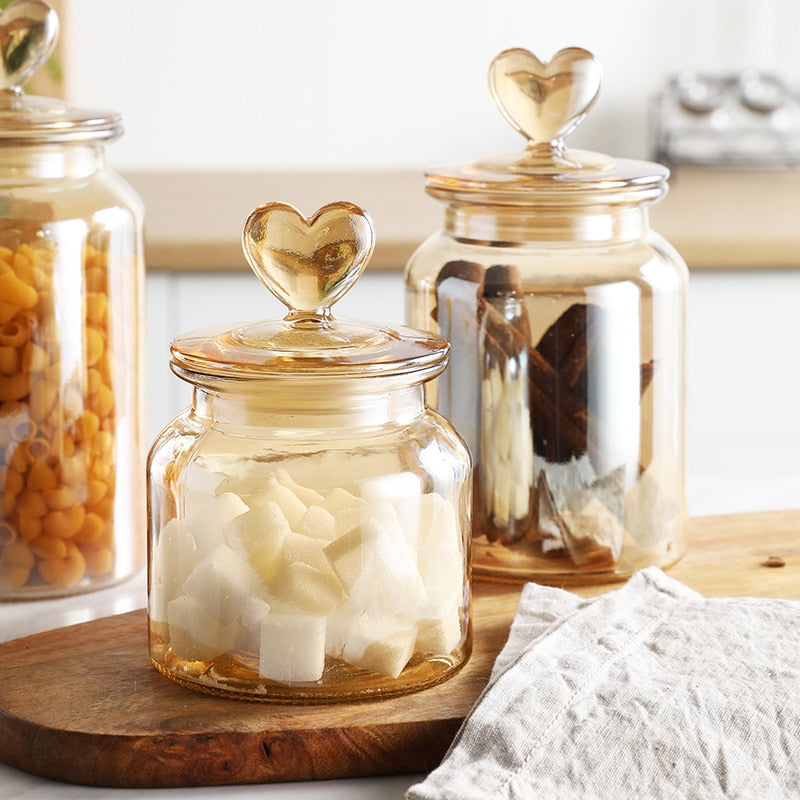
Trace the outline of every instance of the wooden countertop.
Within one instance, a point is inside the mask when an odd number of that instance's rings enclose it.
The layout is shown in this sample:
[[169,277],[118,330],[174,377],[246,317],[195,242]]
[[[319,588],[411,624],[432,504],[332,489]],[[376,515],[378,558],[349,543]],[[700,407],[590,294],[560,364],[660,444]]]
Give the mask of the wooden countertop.
[[[390,171],[298,173],[129,173],[125,175],[146,203],[146,261],[150,270],[246,270],[240,244],[242,224],[254,207],[272,199],[292,203],[307,215],[333,200],[349,200],[366,208],[376,222],[377,244],[370,269],[401,269],[417,245],[441,226],[443,206],[424,192],[424,177],[422,171]],[[692,167],[673,169],[669,195],[651,210],[652,225],[676,247],[692,269],[781,269],[800,268],[800,170],[755,171]]]

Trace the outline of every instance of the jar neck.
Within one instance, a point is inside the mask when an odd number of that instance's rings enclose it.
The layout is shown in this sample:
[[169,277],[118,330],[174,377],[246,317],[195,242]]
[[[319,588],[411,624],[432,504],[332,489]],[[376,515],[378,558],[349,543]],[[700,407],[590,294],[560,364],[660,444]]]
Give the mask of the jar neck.
[[78,142],[26,145],[8,145],[0,146],[0,186],[23,186],[62,179],[81,179],[93,174],[103,168],[105,159],[105,148],[96,142]]
[[457,204],[453,203],[446,207],[444,230],[454,238],[490,244],[510,244],[534,241],[581,243],[599,243],[640,239],[649,226],[648,210],[645,205],[597,206],[559,208],[511,207]]
[[380,391],[354,391],[350,388],[321,386],[310,387],[276,383],[262,386],[260,391],[247,393],[200,386],[194,386],[192,409],[194,414],[215,423],[233,426],[268,428],[313,435],[314,431],[324,432],[327,437],[338,429],[349,436],[360,430],[373,430],[380,427],[406,426],[424,414],[425,407],[423,386],[419,384]]

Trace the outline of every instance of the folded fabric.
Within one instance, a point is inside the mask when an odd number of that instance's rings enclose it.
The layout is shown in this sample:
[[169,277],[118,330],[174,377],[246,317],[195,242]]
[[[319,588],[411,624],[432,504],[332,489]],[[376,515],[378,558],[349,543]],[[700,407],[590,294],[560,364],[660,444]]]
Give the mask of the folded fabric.
[[488,685],[469,715],[440,766],[406,794],[409,800],[448,800],[614,798],[660,798],[701,800],[723,798],[763,800],[800,797],[800,601],[753,598],[706,599],[653,567],[637,573],[622,588],[592,599],[583,599],[562,590],[530,584],[524,586],[507,644],[498,657]]

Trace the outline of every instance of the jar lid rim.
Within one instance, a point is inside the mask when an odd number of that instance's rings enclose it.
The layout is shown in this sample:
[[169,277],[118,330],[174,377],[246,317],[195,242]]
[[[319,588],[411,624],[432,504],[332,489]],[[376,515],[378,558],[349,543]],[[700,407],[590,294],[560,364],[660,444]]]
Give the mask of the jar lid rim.
[[[318,342],[319,346],[296,347],[298,332],[290,330],[292,324],[286,320],[271,320],[205,329],[180,335],[173,339],[170,349],[172,370],[192,383],[203,377],[254,381],[279,379],[296,380],[356,379],[374,376],[408,375],[418,373],[421,380],[428,380],[445,368],[450,345],[440,336],[401,326],[393,328],[359,323],[340,317]],[[292,343],[283,350],[280,345],[282,332],[283,341]],[[339,342],[335,348],[328,345],[334,338]],[[273,347],[264,347],[272,335]]]
[[118,138],[122,133],[121,115],[116,112],[75,108],[57,99],[24,94],[8,89],[0,90],[0,143],[32,143],[92,140],[106,140]]
[[530,150],[466,164],[435,167],[426,171],[426,191],[433,196],[445,199],[460,199],[470,203],[482,199],[488,203],[539,207],[558,206],[579,206],[599,203],[630,204],[656,200],[666,193],[670,169],[660,164],[641,160],[617,159],[589,151],[564,149],[554,158],[551,152],[544,160]]

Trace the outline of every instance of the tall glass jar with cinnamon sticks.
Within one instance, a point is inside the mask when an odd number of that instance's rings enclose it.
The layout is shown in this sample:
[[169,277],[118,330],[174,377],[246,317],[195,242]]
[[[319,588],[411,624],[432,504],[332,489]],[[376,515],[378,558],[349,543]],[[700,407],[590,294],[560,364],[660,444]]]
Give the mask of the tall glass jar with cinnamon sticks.
[[600,88],[600,66],[588,51],[570,47],[544,63],[527,50],[505,50],[490,64],[489,81],[493,97],[505,118],[528,140],[522,152],[427,172],[426,191],[445,204],[444,226],[417,249],[405,270],[408,323],[441,333],[451,344],[449,367],[428,391],[428,400],[450,419],[468,443],[474,463],[473,520],[473,572],[476,578],[570,584],[618,580],[647,565],[668,566],[686,551],[684,364],[686,268],[678,253],[648,225],[648,207],[666,194],[668,170],[660,165],[611,157],[566,147],[564,139],[590,109]]

